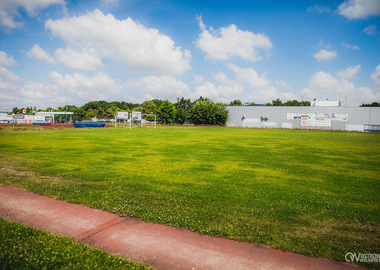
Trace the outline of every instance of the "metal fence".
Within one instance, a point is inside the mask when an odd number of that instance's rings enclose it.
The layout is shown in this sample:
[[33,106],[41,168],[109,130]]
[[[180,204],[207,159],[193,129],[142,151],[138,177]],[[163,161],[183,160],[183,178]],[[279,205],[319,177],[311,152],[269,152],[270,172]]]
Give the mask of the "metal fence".
[[349,131],[365,131],[365,125],[380,125],[380,107],[311,107],[297,106],[293,107],[283,106],[228,106],[229,115],[226,125],[232,127],[245,127],[268,128],[306,129],[348,130]]

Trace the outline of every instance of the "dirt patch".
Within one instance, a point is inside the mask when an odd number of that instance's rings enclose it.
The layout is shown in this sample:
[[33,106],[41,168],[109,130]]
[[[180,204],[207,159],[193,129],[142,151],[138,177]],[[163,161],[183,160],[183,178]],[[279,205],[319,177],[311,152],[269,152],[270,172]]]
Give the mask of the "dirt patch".
[[61,178],[51,176],[41,175],[34,171],[8,164],[4,163],[0,163],[0,177],[3,176],[14,176],[20,178],[20,177],[27,181],[34,182],[48,182],[50,183],[61,182]]

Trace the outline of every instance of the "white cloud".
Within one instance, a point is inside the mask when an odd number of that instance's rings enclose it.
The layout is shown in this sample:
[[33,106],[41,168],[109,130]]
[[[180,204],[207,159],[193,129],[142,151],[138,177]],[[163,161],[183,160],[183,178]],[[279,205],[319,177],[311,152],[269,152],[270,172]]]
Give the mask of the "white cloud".
[[36,15],[38,10],[46,8],[50,5],[57,4],[65,6],[65,0],[0,0],[0,24],[4,29],[8,31],[22,26],[24,22],[15,21],[15,17],[19,17],[19,10],[20,8],[26,11],[28,15],[32,17]]
[[56,60],[46,52],[42,49],[40,47],[38,44],[35,44],[29,52],[27,52],[28,57],[36,59],[40,61],[52,64],[56,63]]
[[368,35],[372,35],[376,33],[377,27],[376,25],[372,24],[369,25],[363,29],[363,32]]
[[200,97],[200,96],[207,97],[213,100],[219,102],[228,102],[239,97],[243,93],[244,89],[242,85],[237,82],[236,80],[232,80],[228,79],[226,75],[221,72],[217,72],[213,77],[215,83],[206,80],[201,76],[194,76],[195,92],[192,93],[190,97],[192,99],[196,99]]
[[92,76],[87,76],[83,74],[79,73],[69,74],[63,75],[57,72],[52,72],[48,75],[58,87],[67,91],[69,96],[74,99],[78,102],[85,102],[95,100],[107,100],[110,96],[115,95],[119,93],[122,87],[119,85],[111,78],[105,73],[99,72]]
[[250,87],[254,89],[265,88],[269,87],[270,83],[265,77],[267,73],[265,73],[260,76],[258,74],[253,68],[241,68],[234,64],[226,64],[227,67],[233,71],[234,71],[236,77],[239,82],[248,84]]
[[325,6],[320,6],[316,4],[312,6],[309,6],[307,9],[307,11],[310,13],[320,13],[318,14],[326,13],[330,13],[331,11],[329,7]]
[[284,89],[289,89],[291,86],[292,85],[282,80],[277,80],[275,84],[276,84],[277,87]]
[[229,60],[235,58],[240,58],[252,61],[256,61],[262,58],[261,54],[262,50],[268,54],[272,46],[270,39],[267,35],[259,33],[258,34],[248,31],[239,30],[236,25],[233,24],[227,27],[221,27],[218,31],[211,28],[207,30],[203,22],[201,17],[198,17],[200,29],[203,31],[195,43],[197,47],[201,49],[206,54],[206,58],[212,60]]
[[41,48],[37,43],[32,48],[27,54],[31,58],[33,58],[46,63],[52,64],[56,64],[60,63],[65,65],[65,66],[73,69],[86,70],[94,71],[103,66],[100,58],[96,56],[95,52],[92,48],[79,50],[76,50],[69,47],[64,49],[59,48],[54,51],[54,56],[52,56]]
[[58,61],[68,67],[73,69],[88,70],[96,70],[101,67],[103,67],[103,65],[100,58],[96,56],[95,50],[91,48],[86,50],[84,49],[80,51],[69,48],[63,49],[59,48],[55,50],[55,54],[57,61]]
[[380,65],[378,65],[375,70],[370,76],[371,79],[375,81],[374,82],[375,86],[380,88]]
[[[232,64],[226,64],[227,67],[234,71],[236,77],[239,82],[248,86],[250,93],[248,97],[250,102],[251,101],[258,103],[265,103],[278,98],[285,100],[295,99],[297,98],[295,94],[291,92],[285,92],[279,91],[272,85],[270,81],[266,79],[266,72],[260,75],[252,68],[241,68],[236,65]],[[283,81],[277,81],[283,88],[287,88],[291,85]]]
[[372,88],[366,87],[356,87],[353,82],[348,80],[344,78],[339,78],[335,77],[329,73],[321,71],[314,74],[310,80],[307,87],[302,90],[299,95],[301,95],[305,98],[310,100],[314,98],[321,99],[339,100],[343,100],[347,97],[349,101],[350,105],[359,105],[363,103],[369,103],[375,100],[379,100],[380,96],[380,92],[374,92]]
[[0,67],[0,77],[1,81],[6,82],[17,82],[22,80],[21,78],[12,72],[3,67]]
[[123,20],[118,20],[111,14],[104,15],[99,9],[81,16],[57,20],[46,20],[45,27],[50,30],[53,36],[57,36],[63,40],[72,48],[78,48],[82,50],[94,50],[88,55],[96,55],[99,57],[105,57],[124,62],[127,67],[132,70],[157,73],[167,75],[175,75],[182,74],[191,69],[190,64],[190,52],[187,50],[182,51],[180,47],[176,47],[172,39],[153,28],[148,28],[134,21],[130,18]]
[[344,42],[343,41],[342,46],[343,46],[350,49],[356,50],[360,50],[360,47],[356,45],[351,45]]
[[315,53],[313,57],[317,59],[318,61],[322,61],[329,60],[333,58],[337,57],[337,52],[335,51],[330,51],[323,49],[322,48],[319,52]]
[[13,66],[17,65],[17,64],[13,57],[12,56],[8,56],[6,52],[2,51],[0,51],[0,65],[5,66]]
[[164,99],[173,99],[184,96],[185,97],[189,95],[189,87],[185,83],[174,78],[169,76],[158,76],[152,75],[136,79],[136,78],[128,80],[126,84],[126,88],[135,92],[138,92],[145,95],[149,99],[157,98]]
[[345,70],[340,72],[337,72],[337,75],[342,78],[349,79],[353,79],[358,72],[360,70],[361,66],[359,63],[358,65],[349,67]]
[[298,99],[298,96],[291,92],[281,92],[277,90],[274,86],[271,86],[265,89],[259,89],[255,91],[252,91],[250,95],[248,96],[249,100],[254,102],[257,103],[265,104],[274,100],[278,98],[283,101]]
[[372,16],[379,16],[380,14],[380,1],[378,0],[347,0],[338,6],[338,13],[343,16],[344,16],[349,19],[363,19]]

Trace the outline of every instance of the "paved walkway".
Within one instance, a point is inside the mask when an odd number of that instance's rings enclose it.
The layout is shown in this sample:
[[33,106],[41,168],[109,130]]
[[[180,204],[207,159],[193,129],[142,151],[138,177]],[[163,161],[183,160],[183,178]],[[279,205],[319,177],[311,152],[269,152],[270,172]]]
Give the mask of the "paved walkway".
[[124,256],[133,261],[141,262],[159,269],[294,269],[353,269],[357,270],[360,268],[346,264],[325,259],[312,258],[292,253],[230,240],[205,236],[192,232],[174,228],[168,226],[148,223],[122,217],[106,212],[79,205],[72,204],[9,187],[0,186],[0,216],[18,222],[54,233],[74,237],[78,240],[111,253]]

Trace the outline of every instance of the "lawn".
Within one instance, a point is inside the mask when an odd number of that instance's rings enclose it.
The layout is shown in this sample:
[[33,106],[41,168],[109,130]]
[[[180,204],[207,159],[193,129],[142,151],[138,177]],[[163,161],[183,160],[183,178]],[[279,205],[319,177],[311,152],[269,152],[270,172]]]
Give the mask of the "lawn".
[[0,218],[0,269],[137,269],[145,270],[152,269],[141,264],[133,263],[123,258],[117,257],[84,244],[76,242],[72,238],[59,236],[40,230],[38,230]]
[[316,257],[324,257],[342,261],[347,252],[380,253],[380,134],[286,130],[215,128],[185,128],[131,129],[126,128],[41,130],[28,131],[8,128],[0,131],[0,183],[29,190],[33,192],[143,220],[188,229],[196,232],[245,242],[271,246],[275,248]]

